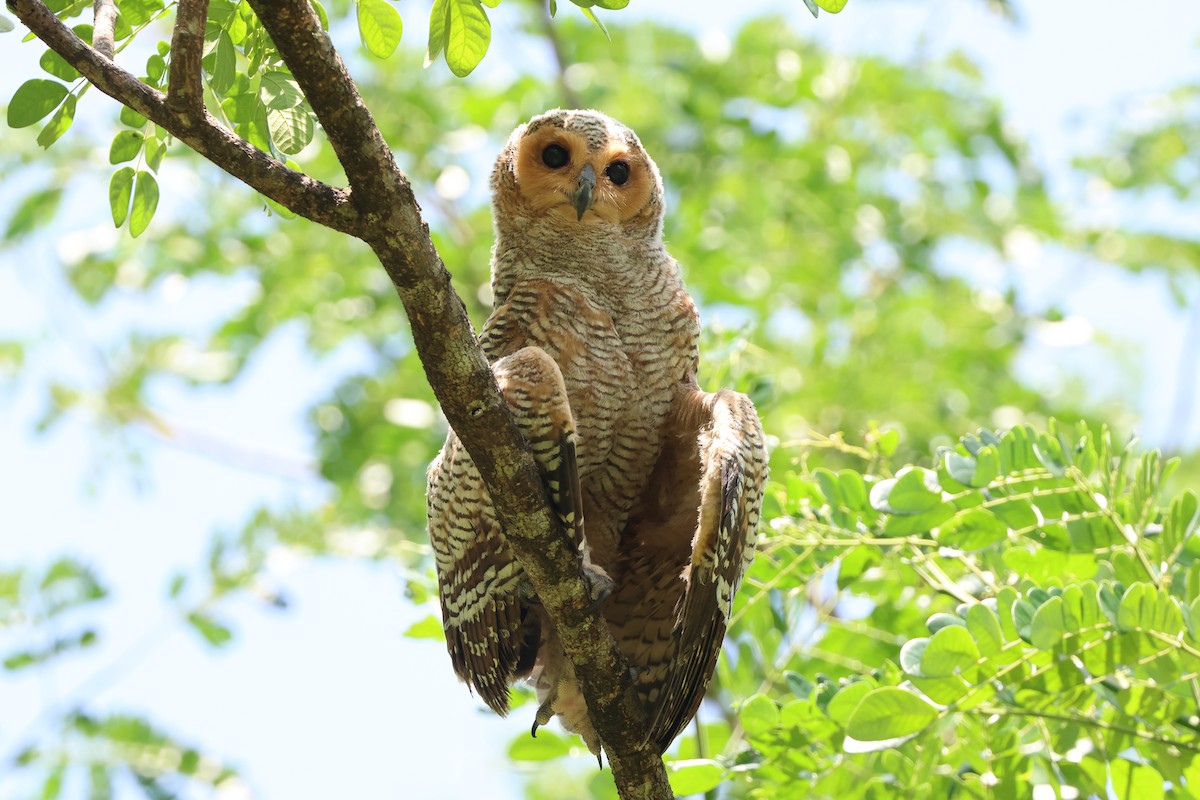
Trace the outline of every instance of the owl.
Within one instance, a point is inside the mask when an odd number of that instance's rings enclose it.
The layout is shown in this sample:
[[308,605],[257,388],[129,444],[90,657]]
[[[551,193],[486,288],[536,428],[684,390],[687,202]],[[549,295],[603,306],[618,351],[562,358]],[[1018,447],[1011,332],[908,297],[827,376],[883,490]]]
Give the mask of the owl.
[[[664,191],[658,170],[632,130],[597,111],[551,110],[516,128],[496,162],[491,181],[495,235],[492,262],[493,310],[479,336],[496,380],[540,466],[552,506],[579,548],[589,586],[627,662],[650,723],[649,740],[664,752],[698,709],[718,657],[737,586],[754,552],[766,467],[762,428],[750,399],[733,391],[703,392],[697,384],[699,321],[696,306],[681,282],[679,266],[662,244]],[[509,685],[524,677],[535,687],[539,703],[532,731],[556,716],[598,756],[601,744],[552,624],[510,550],[478,472],[453,431],[428,473],[429,534],[435,557],[446,641],[455,672],[499,715],[508,713]]]

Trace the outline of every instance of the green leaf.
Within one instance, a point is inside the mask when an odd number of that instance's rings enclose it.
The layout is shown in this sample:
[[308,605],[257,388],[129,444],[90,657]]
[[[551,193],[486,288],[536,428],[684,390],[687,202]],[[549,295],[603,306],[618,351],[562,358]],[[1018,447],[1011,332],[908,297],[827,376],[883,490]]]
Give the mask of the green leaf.
[[1160,800],[1164,797],[1163,776],[1150,765],[1135,764],[1121,758],[1115,758],[1109,764],[1113,793],[1115,800]]
[[299,152],[311,142],[315,133],[315,128],[312,113],[306,105],[292,108],[280,109],[270,108],[267,112],[267,123],[272,141],[281,152],[287,155],[294,155]]
[[603,21],[599,19],[591,9],[591,8],[585,7],[581,8],[581,13],[593,23],[610,42],[611,40],[611,36]]
[[62,194],[62,187],[52,187],[28,194],[23,198],[8,220],[4,235],[5,239],[11,240],[28,233],[49,221],[57,211]]
[[943,461],[944,467],[952,478],[965,486],[970,486],[975,474],[977,464],[974,458],[962,455],[949,449],[945,454]]
[[120,111],[119,118],[122,124],[132,128],[142,128],[147,124],[147,119],[143,116],[129,107],[123,106]]
[[553,760],[568,755],[571,749],[571,742],[566,738],[547,728],[543,727],[538,729],[536,737],[523,735],[514,740],[508,750],[508,757],[514,761],[532,761],[536,762]]
[[826,706],[825,713],[835,722],[844,727],[863,698],[873,690],[874,684],[866,680],[859,680],[845,686],[836,693]]
[[64,81],[71,82],[80,79],[81,75],[76,69],[66,62],[64,58],[53,50],[46,50],[39,59],[39,64],[43,70],[51,75]]
[[867,545],[861,545],[850,550],[842,559],[839,566],[837,578],[838,589],[844,589],[852,584],[868,569],[882,563],[883,555],[879,547]]
[[450,0],[435,0],[431,13],[426,55],[423,67],[428,68],[436,59],[439,54],[444,50],[448,26],[448,12]]
[[933,615],[927,620],[926,625],[931,634],[935,633],[945,627],[952,625],[961,627],[965,627],[966,623],[964,619],[956,614],[940,612]]
[[210,616],[202,612],[196,611],[188,614],[187,620],[207,642],[215,647],[220,647],[232,640],[232,632],[225,626],[219,623]]
[[22,128],[33,124],[44,118],[57,108],[68,95],[68,88],[60,82],[44,79],[31,79],[20,85],[14,94],[7,110],[7,122],[11,128]]
[[748,699],[739,710],[739,717],[743,727],[748,735],[755,736],[771,731],[780,724],[779,709],[773,700],[762,694],[757,694]]
[[967,628],[975,640],[980,652],[984,656],[989,656],[1000,651],[1004,644],[1004,637],[997,614],[982,603],[977,603],[968,608],[966,616]]
[[997,478],[1000,472],[1000,460],[997,448],[991,444],[983,447],[975,454],[976,466],[969,485],[978,488],[986,487]]
[[486,53],[490,42],[491,32],[490,21],[478,0],[447,0],[445,30],[445,57],[447,65],[456,76],[464,77],[472,72]]
[[48,148],[62,136],[71,127],[75,114],[77,102],[77,96],[70,93],[62,104],[39,133],[37,140],[38,144],[44,148]]
[[908,640],[902,647],[899,656],[899,662],[902,669],[906,674],[919,676],[923,675],[922,664],[924,652],[929,642],[929,638],[916,638]]
[[421,620],[411,625],[403,634],[405,637],[417,639],[434,639],[443,640],[445,636],[444,629],[441,621],[436,615],[430,614]]
[[128,215],[133,188],[133,182],[135,171],[130,167],[123,167],[115,172],[110,180],[109,195],[110,205],[114,226],[119,228],[123,225]]
[[137,157],[143,145],[144,137],[141,132],[132,130],[125,130],[117,133],[114,137],[110,146],[109,160],[111,164],[117,164],[131,160]]
[[157,171],[167,151],[167,147],[166,142],[155,135],[145,140],[145,164],[152,170]]
[[129,219],[129,228],[131,235],[135,238],[145,231],[153,217],[159,200],[159,188],[156,180],[151,172],[143,171],[138,171],[136,176]]
[[865,510],[869,508],[869,498],[867,486],[861,475],[853,470],[845,469],[836,474],[843,504],[848,508],[855,511]]
[[938,711],[923,699],[912,693],[896,687],[887,686],[873,690],[862,699],[848,720],[846,727],[847,740],[843,747],[849,752],[867,752],[886,748],[916,735],[937,719]]
[[150,21],[164,6],[163,0],[122,0],[120,7],[121,16],[130,27],[138,27]]
[[667,764],[667,775],[673,794],[679,797],[701,795],[718,786],[724,778],[726,770],[717,762],[706,759],[694,759],[674,762]]
[[210,74],[210,84],[216,93],[222,95],[228,93],[234,82],[236,75],[236,52],[235,47],[228,33],[223,30],[219,33],[217,43],[210,57],[206,57],[205,61],[211,61]]
[[[262,103],[270,109],[290,109],[304,102],[304,96],[294,77],[289,72],[282,70],[268,70],[262,74],[260,84],[259,93]],[[381,3],[385,0],[376,0]]]
[[921,513],[932,509],[941,502],[941,488],[937,481],[936,474],[924,468],[911,466],[902,469],[897,473],[897,477],[878,482],[872,488],[870,497],[872,506],[876,509],[887,513],[904,515]]
[[943,545],[965,551],[980,550],[1006,539],[1008,534],[1008,527],[988,509],[976,507],[959,514],[940,527],[938,533],[938,542]]
[[955,675],[976,664],[979,658],[979,650],[973,638],[965,627],[957,625],[950,625],[939,630],[930,637],[921,659],[921,674],[926,677],[941,677]]
[[1030,632],[1032,620],[1036,612],[1035,606],[1026,599],[1022,598],[1015,601],[1012,608],[1013,620],[1018,634],[1022,639],[1029,640],[1031,635]]
[[387,0],[358,0],[357,17],[361,39],[364,46],[371,54],[379,58],[388,58],[393,54],[401,40],[403,25],[399,12]]
[[1147,631],[1155,631],[1173,636],[1178,635],[1183,627],[1182,615],[1175,600],[1165,592],[1148,583],[1135,583],[1129,587],[1121,599],[1117,617],[1117,626],[1124,631],[1142,630]]
[[822,9],[830,13],[836,14],[842,10],[846,4],[847,0],[815,0],[816,4]]
[[1062,597],[1055,597],[1050,598],[1038,607],[1030,623],[1029,640],[1035,647],[1044,650],[1049,650],[1059,644],[1067,630],[1064,613],[1064,605]]
[[0,33],[4,33],[12,31],[15,27],[13,21],[3,14],[0,14]]

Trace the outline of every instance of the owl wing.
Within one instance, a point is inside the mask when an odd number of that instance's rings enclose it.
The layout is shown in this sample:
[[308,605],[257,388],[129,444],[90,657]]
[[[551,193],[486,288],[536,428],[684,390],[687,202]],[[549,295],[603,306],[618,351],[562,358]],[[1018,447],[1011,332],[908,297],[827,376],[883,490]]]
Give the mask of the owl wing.
[[750,399],[744,395],[726,390],[711,394],[693,388],[679,393],[671,420],[676,429],[669,434],[698,442],[699,475],[691,468],[662,479],[672,482],[681,496],[695,498],[695,492],[682,490],[699,482],[699,512],[691,547],[691,558],[683,573],[686,589],[676,609],[673,653],[668,673],[653,709],[649,737],[663,752],[691,719],[702,700],[719,654],[738,584],[753,556],[767,469],[762,427]]
[[446,643],[456,675],[474,688],[487,705],[503,716],[508,710],[508,686],[515,676],[529,669],[538,644],[536,627],[528,632],[526,623],[536,625],[519,595],[520,570],[502,534],[489,497],[479,473],[456,435],[451,431],[441,454],[429,469],[427,497],[430,541],[434,551]]
[[[456,674],[473,687],[493,710],[502,715],[508,711],[508,684],[533,668],[541,638],[540,623],[530,604],[536,602],[498,522],[480,474],[453,431],[429,471],[427,496],[430,540],[434,551],[447,645]],[[552,507],[577,544],[583,543],[583,509],[575,442],[575,429],[561,373],[554,361],[538,347],[525,347],[498,360],[492,367],[499,386],[538,461]]]

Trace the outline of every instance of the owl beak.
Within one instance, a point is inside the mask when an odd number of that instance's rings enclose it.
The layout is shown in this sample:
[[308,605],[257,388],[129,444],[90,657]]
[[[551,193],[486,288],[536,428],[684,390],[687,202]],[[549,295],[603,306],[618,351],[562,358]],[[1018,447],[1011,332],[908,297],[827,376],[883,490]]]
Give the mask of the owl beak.
[[593,193],[596,182],[596,174],[593,165],[588,162],[583,168],[578,177],[575,190],[570,197],[572,205],[577,212],[577,219],[581,221],[584,214],[591,206],[593,201]]

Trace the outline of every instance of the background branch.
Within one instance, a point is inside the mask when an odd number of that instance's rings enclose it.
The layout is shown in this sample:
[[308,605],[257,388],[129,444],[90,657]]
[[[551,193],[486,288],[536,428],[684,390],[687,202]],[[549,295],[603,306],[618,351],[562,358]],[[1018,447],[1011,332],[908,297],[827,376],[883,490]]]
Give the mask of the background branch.
[[561,36],[550,15],[548,2],[544,0],[534,0],[534,14],[537,20],[541,32],[550,44],[555,61],[555,68],[557,80],[564,102],[568,107],[577,108],[584,107],[579,95],[570,85],[566,76],[567,69],[570,65],[565,52],[565,47]]
[[95,50],[110,60],[115,56],[115,26],[117,11],[114,0],[94,0],[94,20],[92,46]]
[[167,98],[167,104],[178,111],[203,113],[202,63],[205,27],[209,0],[179,0],[176,12],[176,19],[172,34],[171,49],[171,60]]

